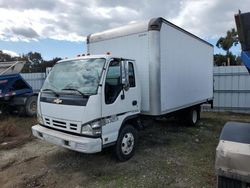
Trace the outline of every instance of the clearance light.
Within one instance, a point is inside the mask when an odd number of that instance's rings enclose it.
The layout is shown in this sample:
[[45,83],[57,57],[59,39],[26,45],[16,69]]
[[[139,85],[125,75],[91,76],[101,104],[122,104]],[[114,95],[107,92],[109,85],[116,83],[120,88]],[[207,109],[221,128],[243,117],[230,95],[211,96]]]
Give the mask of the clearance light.
[[89,54],[91,53],[87,53],[87,56],[91,55]]
[[82,54],[82,56],[85,56],[85,54]]
[[82,56],[78,54],[77,57],[78,57]]
[[111,55],[111,53],[109,52],[105,53],[108,55]]

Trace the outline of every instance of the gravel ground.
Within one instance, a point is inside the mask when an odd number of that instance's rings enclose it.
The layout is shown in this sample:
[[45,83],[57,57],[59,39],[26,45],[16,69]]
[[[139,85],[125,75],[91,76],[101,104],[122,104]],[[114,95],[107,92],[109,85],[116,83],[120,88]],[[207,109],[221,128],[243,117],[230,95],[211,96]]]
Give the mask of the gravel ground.
[[[91,155],[83,154],[58,147],[33,138],[26,141],[26,143],[11,149],[0,149],[0,187],[78,187],[172,187],[215,187],[216,183],[216,178],[214,174],[214,161],[215,151],[221,129],[226,121],[231,120],[245,122],[250,122],[250,116],[242,114],[224,113],[211,113],[207,112],[201,114],[201,119],[197,127],[188,127],[174,120],[163,120],[157,121],[150,127],[145,130],[140,132],[139,145],[135,155],[131,160],[123,163],[118,163],[114,158],[112,154],[112,148],[107,149],[100,153]],[[25,123],[25,127],[20,130],[26,129],[26,133],[34,122],[34,118],[22,118],[18,122],[18,118],[13,117],[14,122]],[[0,125],[9,118],[2,118]]]

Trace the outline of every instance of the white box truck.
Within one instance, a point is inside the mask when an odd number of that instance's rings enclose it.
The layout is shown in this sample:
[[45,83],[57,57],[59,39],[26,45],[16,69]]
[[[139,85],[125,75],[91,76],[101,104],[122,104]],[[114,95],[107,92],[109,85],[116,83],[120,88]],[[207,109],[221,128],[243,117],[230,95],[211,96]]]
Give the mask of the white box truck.
[[[61,60],[54,66],[46,79],[38,98],[38,120],[39,124],[32,127],[33,135],[43,140],[74,150],[85,153],[101,152],[104,147],[114,146],[115,154],[120,161],[125,161],[133,156],[138,140],[137,131],[143,128],[143,120],[148,117],[158,117],[176,113],[187,120],[189,124],[195,124],[199,118],[200,105],[204,103],[212,103],[213,97],[213,46],[207,42],[167,21],[162,18],[156,18],[145,22],[141,22],[105,31],[100,33],[92,34],[87,37],[87,43],[88,51],[91,55],[82,56],[72,59]],[[95,54],[106,54],[104,55],[93,55]]]

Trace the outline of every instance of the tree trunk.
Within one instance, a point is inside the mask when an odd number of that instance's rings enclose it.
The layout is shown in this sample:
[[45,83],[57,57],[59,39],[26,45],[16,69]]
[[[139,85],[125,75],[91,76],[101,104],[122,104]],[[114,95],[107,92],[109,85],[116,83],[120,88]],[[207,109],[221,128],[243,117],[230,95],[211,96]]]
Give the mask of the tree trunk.
[[227,66],[230,66],[230,60],[229,51],[228,49],[226,53],[227,59]]

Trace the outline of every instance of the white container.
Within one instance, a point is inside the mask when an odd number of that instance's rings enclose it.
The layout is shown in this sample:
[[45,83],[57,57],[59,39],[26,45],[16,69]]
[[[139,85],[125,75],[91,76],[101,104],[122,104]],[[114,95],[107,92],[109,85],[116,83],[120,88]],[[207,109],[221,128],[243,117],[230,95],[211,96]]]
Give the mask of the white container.
[[188,32],[167,21],[162,18],[156,18],[148,21],[132,24],[118,28],[109,30],[103,32],[92,34],[87,37],[87,43],[88,53],[92,54],[104,54],[108,52],[113,56],[128,58],[135,60],[136,62],[140,80],[142,99],[142,114],[151,115],[162,115],[192,106],[204,103],[213,99],[213,46],[207,42]]

